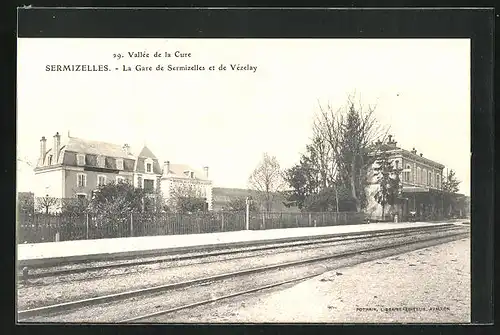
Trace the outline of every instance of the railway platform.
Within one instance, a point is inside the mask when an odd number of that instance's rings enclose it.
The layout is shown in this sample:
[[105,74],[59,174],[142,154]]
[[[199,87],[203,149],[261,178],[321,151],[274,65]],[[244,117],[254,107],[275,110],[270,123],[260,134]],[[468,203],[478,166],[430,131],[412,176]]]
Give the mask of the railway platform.
[[320,238],[360,235],[384,231],[407,229],[422,227],[440,226],[454,224],[449,222],[431,223],[414,222],[410,223],[378,223],[321,227],[295,228],[249,231],[181,235],[153,236],[71,241],[25,244],[18,244],[17,249],[18,266],[56,265],[61,263],[91,261],[138,257],[155,256],[166,254],[184,253],[216,249],[244,247],[261,244],[280,243]]

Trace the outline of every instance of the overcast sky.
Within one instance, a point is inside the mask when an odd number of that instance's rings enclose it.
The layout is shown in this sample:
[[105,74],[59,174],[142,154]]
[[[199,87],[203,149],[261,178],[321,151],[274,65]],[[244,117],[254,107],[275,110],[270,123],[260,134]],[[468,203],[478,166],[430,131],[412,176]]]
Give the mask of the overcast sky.
[[[456,171],[462,182],[460,192],[470,195],[470,42],[465,39],[399,40],[353,39],[46,39],[18,39],[18,110],[17,139],[18,157],[37,162],[40,136],[47,137],[49,146],[56,131],[66,136],[69,129],[72,136],[122,144],[129,143],[137,154],[145,143],[162,162],[183,163],[198,167],[208,165],[215,186],[246,188],[248,177],[265,151],[275,155],[284,169],[296,163],[311,135],[311,122],[319,101],[341,107],[349,94],[355,92],[364,104],[378,105],[376,115],[381,123],[390,125],[391,132],[402,147],[410,150],[414,147],[426,157],[437,161]],[[120,71],[123,65],[139,65],[155,67],[160,64],[205,66],[207,71],[150,72]],[[113,72],[47,72],[44,67],[51,64],[108,64]],[[31,167],[18,161],[18,191],[29,191],[34,181]],[[231,71],[229,64],[257,65],[257,71]],[[127,52],[149,51],[150,58],[129,58]],[[152,58],[155,51],[172,53],[172,58]],[[208,66],[226,64],[227,71],[208,71]],[[174,58],[175,50],[191,54],[192,58]],[[113,53],[121,53],[126,57],[118,61],[113,59]]]

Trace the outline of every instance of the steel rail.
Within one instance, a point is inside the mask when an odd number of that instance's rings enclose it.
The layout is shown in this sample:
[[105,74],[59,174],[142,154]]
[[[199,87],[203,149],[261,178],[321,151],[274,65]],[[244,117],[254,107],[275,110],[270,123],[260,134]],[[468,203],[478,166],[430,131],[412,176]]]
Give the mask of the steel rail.
[[[391,244],[377,247],[317,257],[310,258],[302,260],[283,263],[227,273],[176,283],[163,285],[106,295],[40,307],[18,311],[18,319],[48,314],[63,310],[68,310],[101,303],[119,300],[176,289],[183,288],[209,282],[222,280],[228,278],[242,276],[271,270],[288,267],[301,265],[333,259],[349,257],[363,253],[389,249],[401,246],[433,240],[436,237],[428,239],[422,239],[418,241]],[[449,235],[447,237],[469,233],[461,233]]]
[[[223,300],[264,290],[296,282],[298,282],[317,277],[331,270],[327,269],[318,273],[306,275],[300,277],[258,287],[210,299],[201,301],[155,312],[119,321],[119,323],[131,323],[167,314],[212,303]],[[406,246],[433,241],[445,240],[453,237],[464,236],[469,233],[458,233],[448,236],[440,237],[408,243],[403,243],[398,246]],[[397,246],[387,246],[389,247],[375,248],[354,253],[345,254],[344,257],[351,257],[357,254],[361,255],[367,252],[372,252],[381,251],[396,247]],[[430,247],[426,245],[421,247],[423,248]],[[403,251],[400,253],[404,253],[408,251]],[[337,257],[333,255],[332,259]],[[397,253],[390,255],[393,256]],[[343,258],[341,255],[339,258]],[[418,248],[414,250],[420,249]]]
[[[289,247],[298,247],[312,245],[328,244],[333,242],[354,241],[372,238],[403,234],[407,232],[415,232],[438,231],[454,228],[448,225],[443,225],[438,227],[428,226],[424,227],[408,228],[394,229],[394,231],[368,232],[362,235],[358,235],[345,237],[330,237],[311,239],[303,241],[276,243],[271,245],[263,246],[258,246],[245,249],[234,249],[210,252],[201,254],[176,256],[162,259],[149,259],[141,261],[118,263],[67,269],[51,271],[46,271],[35,273],[28,273],[28,275],[18,274],[18,280],[21,281],[27,279],[35,279],[60,276],[95,271],[99,271],[127,267],[164,263],[185,260],[189,260],[242,253],[247,253],[277,249],[281,249]],[[46,267],[29,267],[30,270],[42,269]],[[245,259],[245,256],[240,257]]]

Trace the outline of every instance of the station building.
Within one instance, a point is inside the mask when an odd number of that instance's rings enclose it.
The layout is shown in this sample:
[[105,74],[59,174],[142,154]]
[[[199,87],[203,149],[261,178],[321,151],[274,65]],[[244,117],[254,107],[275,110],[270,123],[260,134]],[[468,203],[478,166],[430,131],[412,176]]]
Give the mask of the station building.
[[[377,143],[381,149],[389,153],[389,159],[395,168],[401,172],[399,176],[401,183],[400,198],[395,205],[391,206],[386,205],[385,212],[385,219],[392,219],[395,213],[400,220],[407,220],[412,214],[421,220],[432,220],[454,215],[468,215],[468,198],[461,194],[452,194],[443,191],[444,170],[445,165],[425,157],[414,148],[410,151],[399,147],[393,137],[389,134],[387,143]],[[375,199],[375,194],[378,190],[377,177],[372,169],[369,173],[368,204],[366,211],[371,220],[382,220],[382,207]]]

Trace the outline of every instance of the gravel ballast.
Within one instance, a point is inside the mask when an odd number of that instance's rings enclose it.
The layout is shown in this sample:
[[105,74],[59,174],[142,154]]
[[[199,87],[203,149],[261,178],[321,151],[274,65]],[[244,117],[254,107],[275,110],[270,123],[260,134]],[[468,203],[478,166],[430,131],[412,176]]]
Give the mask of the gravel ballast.
[[170,315],[167,322],[185,322],[208,323],[212,322],[281,323],[464,323],[470,322],[470,238],[455,241],[334,271],[327,272],[317,277],[286,288],[275,289],[219,302],[209,307],[205,306]]

